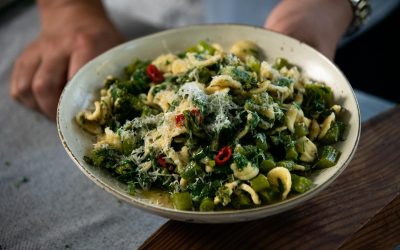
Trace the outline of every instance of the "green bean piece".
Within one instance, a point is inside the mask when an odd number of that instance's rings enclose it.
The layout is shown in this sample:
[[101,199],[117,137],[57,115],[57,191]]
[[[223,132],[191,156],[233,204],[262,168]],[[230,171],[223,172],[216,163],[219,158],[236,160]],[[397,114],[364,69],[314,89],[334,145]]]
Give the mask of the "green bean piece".
[[175,209],[182,210],[192,210],[193,204],[192,206],[192,201],[191,196],[189,192],[182,192],[180,193],[174,193],[172,196],[173,206],[174,204]]
[[329,144],[333,144],[339,141],[344,130],[344,124],[338,121],[336,121],[332,123],[331,126],[323,138],[319,139],[321,143],[326,145]]
[[265,160],[263,160],[260,165],[260,172],[266,174],[272,169],[276,166],[276,165],[275,161],[271,158]]
[[262,174],[259,174],[259,175],[251,180],[250,181],[250,186],[257,192],[258,192],[262,191],[266,189],[270,186],[268,180],[266,176]]
[[203,169],[194,161],[190,161],[180,174],[181,174],[181,177],[189,181],[191,181],[195,179],[195,178],[199,176],[203,173]]
[[297,174],[291,174],[291,178],[292,182],[291,190],[296,192],[299,193],[303,193],[307,191],[312,188],[313,183],[311,180],[305,177],[296,175]]
[[322,168],[326,168],[334,166],[337,162],[339,158],[341,153],[336,149],[332,146],[324,146],[321,151],[319,160],[316,165],[317,167]]
[[253,204],[250,198],[247,194],[240,190],[237,190],[232,197],[232,201],[231,202],[233,207],[237,209],[248,208],[252,207],[253,205]]
[[294,124],[295,134],[297,138],[298,138],[308,135],[309,131],[307,127],[304,123],[296,123]]
[[281,195],[280,193],[276,191],[272,188],[269,188],[263,191],[259,192],[259,196],[260,198],[263,202],[264,203],[270,204],[274,202],[279,200]]
[[205,212],[209,211],[213,211],[214,209],[214,203],[211,199],[207,197],[208,198],[203,199],[201,202],[200,207],[199,205],[199,210]]
[[288,160],[282,160],[284,161],[280,161],[275,165],[284,167],[286,168],[290,171],[292,171],[294,167],[295,163],[294,161]]
[[290,160],[296,160],[298,156],[298,154],[295,148],[296,147],[291,147],[286,150],[286,154],[285,159]]

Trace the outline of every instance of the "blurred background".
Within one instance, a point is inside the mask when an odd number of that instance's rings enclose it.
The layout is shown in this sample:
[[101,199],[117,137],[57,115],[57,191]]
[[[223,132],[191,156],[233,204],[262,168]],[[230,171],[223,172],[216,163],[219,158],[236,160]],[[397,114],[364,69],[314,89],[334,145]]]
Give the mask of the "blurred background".
[[[207,0],[176,0],[172,1],[154,0],[149,1],[135,0],[103,0],[112,19],[128,38],[133,38],[167,28],[176,27],[199,23],[216,22],[235,22],[262,25],[266,16],[265,12],[273,6],[278,1],[253,0],[255,5],[263,6],[257,9],[257,13],[251,13],[241,8],[235,8],[229,9],[230,4],[239,4],[240,0],[221,0],[217,1]],[[396,73],[399,69],[400,47],[400,36],[396,35],[400,22],[400,4],[396,7],[390,6],[391,10],[381,21],[376,22],[364,32],[348,42],[343,43],[338,49],[335,62],[348,78],[354,88],[396,103],[400,102],[400,95],[393,89],[400,85],[400,80]],[[31,21],[32,28],[24,27],[30,33],[17,37],[17,43],[25,44],[38,33],[38,15],[36,10],[32,11],[35,1],[29,0],[0,0],[0,27],[15,22],[22,22],[23,19]],[[4,36],[0,43],[8,42]],[[222,7],[225,11],[219,11]],[[238,9],[242,13],[237,13]]]

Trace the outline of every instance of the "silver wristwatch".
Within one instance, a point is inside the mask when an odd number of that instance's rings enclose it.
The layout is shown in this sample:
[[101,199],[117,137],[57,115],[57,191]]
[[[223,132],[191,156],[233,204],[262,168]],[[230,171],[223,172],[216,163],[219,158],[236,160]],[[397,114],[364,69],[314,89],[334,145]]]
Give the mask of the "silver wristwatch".
[[368,1],[369,0],[349,0],[353,10],[353,19],[347,31],[346,35],[351,35],[358,31],[368,17],[371,13],[371,7]]

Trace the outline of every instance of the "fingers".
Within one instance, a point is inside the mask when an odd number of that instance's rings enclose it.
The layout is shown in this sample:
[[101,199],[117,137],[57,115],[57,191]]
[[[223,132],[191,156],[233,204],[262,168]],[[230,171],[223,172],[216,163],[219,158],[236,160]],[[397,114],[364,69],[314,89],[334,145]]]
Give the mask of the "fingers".
[[[68,79],[69,81],[81,67],[89,61],[103,52],[112,47],[123,42],[124,38],[116,31],[109,33],[100,33],[95,36],[93,35],[83,33],[79,34],[75,37],[75,41],[70,61],[70,65],[68,73]],[[101,37],[101,42],[99,42],[98,37]]]
[[[92,34],[80,32],[82,33],[72,33],[72,35],[59,34],[52,36],[41,36],[25,50],[15,63],[11,79],[10,92],[12,96],[23,104],[33,109],[42,111],[48,117],[54,119],[56,115],[58,100],[62,90],[66,83],[76,72],[80,68],[91,59],[107,49],[119,43],[119,39],[115,39],[115,32],[93,32]],[[111,38],[103,40],[98,38]]]
[[32,81],[36,71],[40,64],[40,57],[39,53],[36,53],[34,46],[31,46],[18,58],[16,62],[12,73],[10,91],[11,96],[19,101],[23,104],[35,110],[39,109],[38,105],[32,92],[32,87],[31,89]]
[[102,51],[96,51],[96,46],[95,44],[89,36],[82,34],[78,36],[77,35],[76,41],[73,52],[70,59],[70,65],[68,73],[68,80],[70,80],[81,67],[96,56]]
[[35,75],[33,79],[32,86],[32,92],[35,99],[41,111],[48,117],[54,120],[56,117],[56,113],[58,101],[62,90],[66,82],[66,78],[68,69],[68,63],[69,59],[67,55],[61,53],[55,54],[44,54],[40,64]]

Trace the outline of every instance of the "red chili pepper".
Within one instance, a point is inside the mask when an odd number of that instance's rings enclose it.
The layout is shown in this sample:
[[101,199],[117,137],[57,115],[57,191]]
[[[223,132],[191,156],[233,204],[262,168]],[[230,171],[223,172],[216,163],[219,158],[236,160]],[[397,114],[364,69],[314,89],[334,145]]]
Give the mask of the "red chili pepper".
[[164,157],[165,156],[159,155],[157,158],[157,162],[161,167],[165,168],[167,167],[167,163]]
[[164,157],[163,155],[159,155],[157,158],[157,162],[162,168],[166,168],[170,173],[173,173],[174,172],[175,166],[172,164],[167,163],[167,162]]
[[[202,115],[200,111],[201,110],[196,109],[192,109],[194,110],[191,110],[191,115],[194,116],[198,124],[201,124],[202,122]],[[184,124],[185,118],[183,114],[180,114],[175,117],[176,126],[179,127],[183,126]]]
[[226,146],[222,148],[221,148],[217,155],[216,154],[215,161],[216,165],[221,166],[221,165],[225,165],[228,162],[232,155],[232,151],[230,147],[231,146]]
[[179,127],[183,126],[184,124],[184,115],[182,114],[180,114],[175,117],[176,126]]
[[146,69],[146,73],[149,77],[154,83],[160,83],[164,81],[164,78],[162,72],[153,64],[149,64]]

